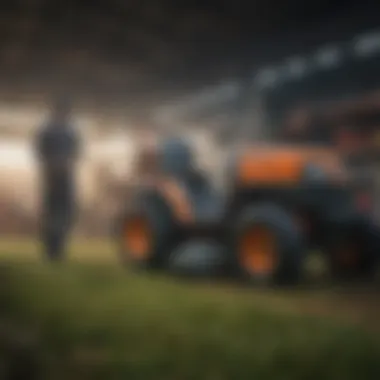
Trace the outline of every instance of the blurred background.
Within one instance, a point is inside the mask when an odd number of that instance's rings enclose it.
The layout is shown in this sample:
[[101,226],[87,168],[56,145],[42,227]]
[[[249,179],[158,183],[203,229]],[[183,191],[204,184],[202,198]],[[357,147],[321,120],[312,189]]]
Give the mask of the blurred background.
[[218,178],[220,163],[231,144],[248,136],[255,140],[304,141],[332,145],[344,153],[348,163],[361,173],[369,171],[377,178],[380,143],[376,134],[380,125],[380,27],[378,17],[380,5],[377,1],[258,1],[122,0],[67,0],[63,2],[40,0],[2,1],[0,19],[0,234],[30,235],[36,232],[38,216],[38,184],[32,148],[33,135],[49,113],[48,102],[57,92],[65,91],[73,97],[75,105],[74,120],[85,141],[85,150],[78,174],[81,212],[76,234],[88,236],[100,236],[108,233],[111,219],[124,199],[125,190],[134,175],[133,160],[145,138],[147,131],[158,136],[172,132],[186,134],[193,143],[201,164]]

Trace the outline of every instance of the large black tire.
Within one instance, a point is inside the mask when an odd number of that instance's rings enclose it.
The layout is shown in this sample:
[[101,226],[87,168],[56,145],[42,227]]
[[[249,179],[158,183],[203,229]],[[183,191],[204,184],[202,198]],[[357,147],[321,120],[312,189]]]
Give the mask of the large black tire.
[[[302,235],[295,221],[290,214],[280,207],[274,204],[266,203],[262,204],[253,205],[245,209],[237,218],[234,223],[232,230],[232,267],[235,273],[242,278],[254,284],[269,285],[279,284],[283,285],[287,284],[289,285],[297,283],[300,279],[302,273],[304,257],[304,247]],[[248,231],[253,231],[257,228],[263,228],[271,234],[275,247],[273,252],[274,256],[274,260],[270,270],[262,271],[256,271],[245,264],[241,254],[242,253],[240,245],[245,235]]]
[[[178,226],[169,206],[162,197],[155,193],[141,194],[131,202],[131,206],[127,208],[119,219],[117,225],[117,234],[116,238],[118,247],[118,252],[119,258],[122,264],[130,268],[137,269],[164,269],[167,267],[169,258],[172,252],[178,244],[180,235]],[[137,255],[126,236],[126,231],[128,224],[137,219],[144,220],[149,230],[149,246],[144,255]]]
[[[333,277],[338,280],[372,280],[378,272],[380,249],[380,228],[369,218],[365,218],[361,217],[347,225],[342,227],[335,237],[332,237],[330,244],[327,248],[328,260],[330,264],[330,270]],[[348,257],[349,261],[343,261],[341,255],[342,249],[346,248],[351,257]]]

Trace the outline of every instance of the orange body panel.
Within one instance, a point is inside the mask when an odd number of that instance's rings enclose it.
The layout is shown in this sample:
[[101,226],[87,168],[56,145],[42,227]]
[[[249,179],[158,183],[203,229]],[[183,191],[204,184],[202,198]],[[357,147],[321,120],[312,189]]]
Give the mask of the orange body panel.
[[262,185],[293,185],[298,183],[301,177],[302,171],[306,164],[311,163],[315,164],[322,168],[333,180],[342,180],[345,176],[345,172],[338,157],[335,153],[328,149],[308,147],[274,146],[270,147],[260,147],[248,149],[242,153],[237,163],[237,180],[240,185],[253,185],[257,184]]

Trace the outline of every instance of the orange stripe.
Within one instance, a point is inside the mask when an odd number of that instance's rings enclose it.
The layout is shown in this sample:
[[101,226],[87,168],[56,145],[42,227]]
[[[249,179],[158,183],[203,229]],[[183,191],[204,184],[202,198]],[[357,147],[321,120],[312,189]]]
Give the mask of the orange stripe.
[[238,180],[242,185],[267,184],[295,184],[299,181],[304,165],[311,163],[320,166],[332,180],[340,180],[344,178],[346,173],[339,157],[334,153],[328,150],[324,149],[304,147],[300,148],[283,146],[275,146],[271,147],[267,146],[265,147],[249,150],[243,153],[238,162],[237,168]]

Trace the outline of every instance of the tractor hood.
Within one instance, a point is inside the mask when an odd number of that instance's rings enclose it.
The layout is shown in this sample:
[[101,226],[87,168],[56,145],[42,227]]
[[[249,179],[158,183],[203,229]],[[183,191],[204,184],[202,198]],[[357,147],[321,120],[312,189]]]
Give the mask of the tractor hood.
[[234,159],[234,176],[236,181],[245,186],[261,184],[286,185],[294,185],[303,181],[306,172],[320,173],[326,180],[336,183],[342,183],[347,184],[349,181],[349,176],[344,164],[339,155],[330,149],[312,146],[272,145],[260,143],[262,144],[255,146],[251,145],[240,148]]

